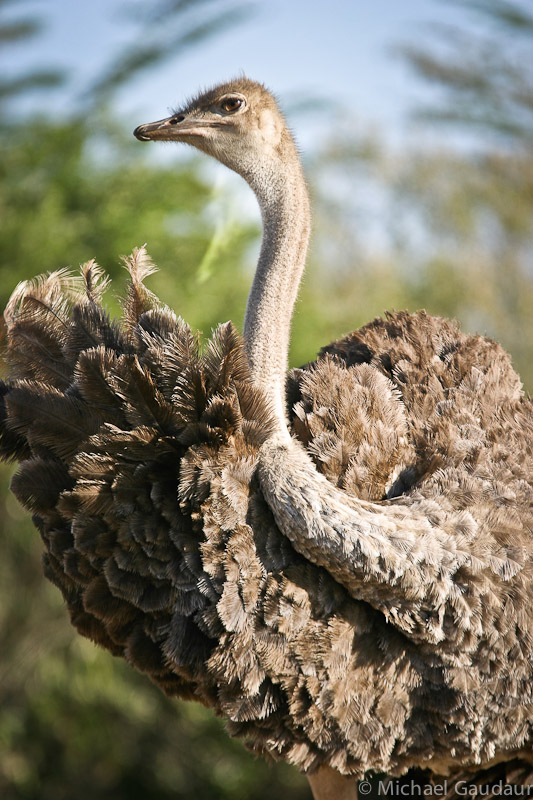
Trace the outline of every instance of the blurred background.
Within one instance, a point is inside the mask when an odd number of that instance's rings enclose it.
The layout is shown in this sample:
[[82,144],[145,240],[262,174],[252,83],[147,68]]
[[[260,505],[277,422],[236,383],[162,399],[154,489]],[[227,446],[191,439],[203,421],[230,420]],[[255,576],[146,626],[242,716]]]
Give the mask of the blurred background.
[[[94,0],[89,4],[60,0],[0,0],[0,299],[2,308],[18,280],[94,257],[113,277],[116,295],[125,278],[119,257],[145,241],[160,270],[148,285],[193,326],[208,334],[215,323],[232,318],[240,327],[261,233],[255,200],[240,179],[183,147],[140,144],[130,134],[136,125],[161,117],[200,88],[243,72],[274,89],[299,142],[313,196],[314,226],[310,260],[295,317],[291,365],[312,359],[319,347],[390,309],[418,309],[458,318],[465,330],[483,332],[503,342],[529,390],[533,387],[533,10],[532,0],[330,0],[326,3],[290,0]],[[0,497],[0,797],[6,800],[135,800],[311,798],[306,781],[288,766],[258,761],[224,733],[222,722],[201,706],[167,700],[147,679],[73,633],[58,591],[41,577],[39,536],[8,490],[11,470],[2,465]],[[112,292],[109,307],[118,308]]]

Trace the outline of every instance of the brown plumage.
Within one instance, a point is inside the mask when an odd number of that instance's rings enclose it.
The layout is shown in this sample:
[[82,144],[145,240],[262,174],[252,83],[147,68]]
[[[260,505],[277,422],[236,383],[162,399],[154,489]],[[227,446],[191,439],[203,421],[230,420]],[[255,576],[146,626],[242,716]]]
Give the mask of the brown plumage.
[[[314,363],[290,373],[285,404],[282,377],[290,318],[307,243],[306,193],[294,146],[270,95],[259,85],[243,79],[217,88],[167,120],[137,129],[138,138],[176,138],[200,146],[194,136],[215,136],[218,158],[236,170],[220,131],[236,112],[242,119],[228,136],[246,139],[246,152],[272,135],[275,143],[259,167],[237,147],[247,166],[241,170],[260,198],[265,226],[263,248],[245,322],[245,344],[230,323],[221,326],[202,352],[189,328],[143,286],[152,266],[143,248],[127,260],[131,278],[120,321],[110,321],[101,300],[106,281],[93,261],[83,267],[81,280],[62,272],[19,286],[7,307],[9,381],[2,387],[1,456],[22,461],[11,488],[33,515],[45,544],[45,573],[62,590],[76,629],[149,675],[168,694],[199,700],[227,718],[229,732],[244,739],[253,750],[283,758],[310,774],[315,797],[355,797],[354,779],[375,771],[399,775],[416,766],[434,775],[504,775],[521,785],[532,770],[532,515],[533,412],[504,350],[486,338],[462,334],[454,323],[422,313],[388,315],[324,349]],[[270,176],[277,158],[294,167],[293,178],[261,184],[262,168]],[[265,320],[278,313],[279,297],[286,300],[267,342]],[[220,112],[228,98],[245,98],[245,106]],[[215,143],[203,137],[200,147],[213,155]],[[294,205],[306,219],[294,223]]]

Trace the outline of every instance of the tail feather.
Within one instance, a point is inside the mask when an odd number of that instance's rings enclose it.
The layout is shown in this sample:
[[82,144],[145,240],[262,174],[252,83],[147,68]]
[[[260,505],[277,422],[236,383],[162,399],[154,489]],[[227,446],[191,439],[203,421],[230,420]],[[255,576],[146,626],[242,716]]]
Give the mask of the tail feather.
[[251,380],[249,364],[241,345],[241,341],[234,326],[230,321],[218,326],[207,345],[203,360],[203,364],[209,389],[222,393],[226,391],[232,381],[244,382]]
[[88,302],[97,305],[101,303],[104,294],[109,285],[110,280],[101,267],[92,259],[81,266],[81,273],[85,286],[85,294]]
[[128,423],[124,401],[117,391],[115,377],[118,365],[122,356],[118,356],[114,351],[101,346],[81,352],[74,371],[75,386],[84,400],[108,422],[123,427],[128,427]]
[[12,479],[10,488],[23,506],[33,512],[41,513],[55,507],[59,500],[61,493],[73,487],[74,483],[64,463],[58,460],[31,458],[22,462],[18,471]]
[[20,321],[28,314],[39,314],[40,308],[46,314],[50,314],[66,329],[68,324],[70,307],[84,296],[84,285],[79,276],[75,276],[66,268],[19,283],[13,292],[4,311],[4,318],[9,329],[16,320]]
[[198,336],[192,333],[188,325],[181,319],[163,309],[158,309],[144,313],[140,318],[137,330],[137,344],[136,351],[141,365],[150,371],[167,400],[172,401],[174,392],[177,384],[191,364],[197,365],[199,361],[199,343]]
[[78,293],[79,283],[66,269],[18,284],[10,299],[4,313],[8,336],[8,349],[7,358],[10,378],[14,379],[19,378],[41,380],[61,389],[67,388],[69,381],[69,368],[64,356],[63,350],[69,328],[71,298]]
[[127,356],[118,360],[114,372],[114,381],[118,396],[123,399],[126,418],[132,427],[145,426],[153,426],[164,434],[170,434],[180,427],[181,419],[179,414],[158,389],[149,371],[142,368],[136,356]]
[[128,332],[133,332],[142,314],[151,309],[158,308],[161,304],[157,297],[145,287],[143,283],[144,279],[155,272],[156,268],[150,258],[144,246],[135,249],[131,255],[123,258],[124,265],[130,276],[125,297],[122,302],[124,324]]
[[63,345],[64,355],[69,364],[70,372],[74,368],[81,353],[86,350],[102,346],[118,354],[133,352],[118,324],[110,319],[108,312],[103,308],[93,303],[76,304],[72,309],[68,332]]
[[57,323],[56,319],[50,319],[50,315],[45,313],[43,307],[38,307],[38,314],[27,315],[18,319],[9,332],[9,372],[11,378],[22,377],[44,382],[62,390],[68,387],[70,380],[70,368],[64,354],[64,345],[67,334]]
[[44,448],[59,458],[68,460],[77,452],[81,444],[97,431],[102,423],[101,417],[79,398],[73,395],[68,395],[37,381],[19,381],[9,392],[6,399],[8,429],[24,436],[32,450]]
[[13,430],[8,426],[8,413],[6,405],[6,399],[12,387],[0,380],[0,459],[7,461],[22,461],[31,457],[31,450],[24,435]]

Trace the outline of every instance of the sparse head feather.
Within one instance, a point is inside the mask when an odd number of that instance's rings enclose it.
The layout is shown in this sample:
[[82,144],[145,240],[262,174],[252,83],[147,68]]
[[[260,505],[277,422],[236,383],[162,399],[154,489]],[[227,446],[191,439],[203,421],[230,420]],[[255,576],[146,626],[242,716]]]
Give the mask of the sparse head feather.
[[174,113],[189,113],[199,110],[208,111],[213,104],[229,93],[242,94],[247,98],[248,103],[255,108],[259,106],[270,109],[282,115],[277,102],[271,91],[262,83],[250,79],[242,75],[203,90],[195,96],[187,100],[183,106],[176,109]]

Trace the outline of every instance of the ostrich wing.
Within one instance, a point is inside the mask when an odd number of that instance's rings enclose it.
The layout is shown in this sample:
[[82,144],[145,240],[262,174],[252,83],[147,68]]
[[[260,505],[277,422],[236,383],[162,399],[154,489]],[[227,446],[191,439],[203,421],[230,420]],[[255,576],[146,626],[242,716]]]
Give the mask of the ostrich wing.
[[437,643],[440,651],[475,650],[481,638],[497,635],[502,606],[519,621],[521,635],[530,640],[526,611],[533,546],[533,408],[531,400],[522,395],[520,382],[501,346],[484,338],[463,335],[454,323],[422,314],[400,313],[375,322],[324,350],[316,363],[294,373],[289,388],[293,429],[307,449],[271,439],[262,447],[259,471],[262,487],[279,527],[306,558],[326,568],[355,597],[366,600],[415,641]]

